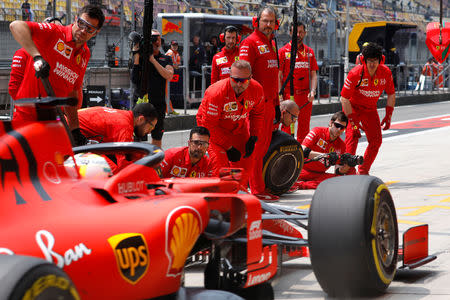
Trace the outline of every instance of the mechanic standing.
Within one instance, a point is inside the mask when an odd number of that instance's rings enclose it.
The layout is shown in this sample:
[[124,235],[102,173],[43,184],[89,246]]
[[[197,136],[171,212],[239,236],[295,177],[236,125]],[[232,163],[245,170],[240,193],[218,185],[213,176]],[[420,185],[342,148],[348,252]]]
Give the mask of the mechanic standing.
[[[134,106],[132,111],[108,108],[106,107],[94,107],[78,110],[80,127],[82,134],[90,140],[94,140],[100,142],[127,142],[138,141],[147,135],[156,127],[158,118],[158,113],[152,104],[148,103],[139,103]],[[127,160],[125,155],[114,155],[108,156],[112,172],[115,174],[124,167],[131,163],[131,160]]]
[[[371,166],[375,159],[382,142],[381,128],[384,124],[383,131],[390,128],[391,119],[395,104],[395,91],[392,74],[389,68],[385,65],[380,63],[382,60],[382,51],[381,47],[374,43],[370,43],[362,49],[363,58],[362,65],[358,65],[349,72],[341,92],[341,101],[343,109],[349,120],[345,139],[346,151],[351,154],[355,154],[356,152],[358,141],[361,136],[360,129],[364,130],[367,138],[368,144],[367,148],[364,154],[364,163],[358,167],[358,173],[362,175],[368,174]],[[377,102],[383,91],[387,92],[387,103],[385,116],[381,123],[377,110]]]
[[[26,65],[23,80],[16,94],[16,99],[48,96],[39,78],[48,78],[56,97],[71,97],[78,98],[78,102],[82,103],[82,87],[83,79],[90,56],[90,51],[85,43],[96,35],[102,26],[105,18],[100,8],[94,5],[86,5],[79,11],[74,23],[66,26],[44,23],[39,23],[24,21],[14,21],[10,23],[10,30],[15,39],[34,60],[29,59]],[[70,129],[77,145],[85,144],[86,139],[81,135],[77,113],[77,107],[67,106],[65,111]],[[37,117],[34,108],[26,107],[16,107],[13,118],[13,123],[19,125],[25,122],[34,121]]]
[[233,62],[239,60],[239,49],[237,45],[239,41],[238,29],[234,26],[230,25],[230,26],[225,27],[224,32],[220,36],[221,43],[225,43],[225,45],[220,52],[214,55],[212,59],[211,80],[211,84],[212,84],[222,79],[230,77],[230,68]]
[[241,184],[246,189],[253,162],[258,146],[256,142],[259,138],[264,121],[264,93],[260,84],[252,78],[251,66],[247,61],[239,60],[231,65],[230,78],[221,80],[208,87],[197,114],[197,125],[208,128],[211,134],[210,144],[208,150],[213,165],[213,176],[219,176],[220,169],[224,167],[230,167],[243,168]]
[[206,154],[209,144],[210,134],[208,129],[204,127],[198,126],[191,129],[188,144],[188,146],[175,148],[171,148],[165,151],[165,157],[160,165],[162,178],[179,177],[191,177],[193,178],[212,177],[212,166],[209,158]]
[[[313,101],[315,97],[317,85],[317,75],[318,67],[313,50],[303,43],[306,33],[306,29],[304,23],[298,21],[297,34],[298,40],[297,51],[293,76],[294,88],[294,100],[299,107],[302,107],[298,118],[297,139],[301,144],[310,129],[310,123]],[[279,73],[280,87],[287,78],[290,71],[291,50],[292,40],[280,49],[279,54],[280,68]],[[289,80],[284,90],[283,99],[290,99],[290,82]],[[290,128],[282,127],[283,132],[291,134]],[[292,37],[293,24],[291,24],[290,31]]]
[[[153,53],[149,56],[150,66],[149,64],[148,89],[148,99],[155,107],[158,113],[158,121],[156,127],[151,133],[152,139],[152,143],[160,148],[162,145],[162,139],[164,131],[164,122],[166,110],[166,89],[167,81],[171,80],[174,73],[174,69],[172,65],[172,58],[160,52],[161,42],[161,34],[156,30],[152,28],[152,36],[151,34]],[[141,72],[142,70],[139,53],[136,53],[134,57],[134,64],[131,73],[131,81],[138,86],[141,86],[140,79],[141,81]],[[138,43],[135,47],[139,47]]]
[[249,62],[253,71],[253,78],[262,85],[264,92],[264,121],[261,128],[261,134],[258,138],[258,148],[255,153],[253,173],[250,177],[250,186],[252,194],[254,194],[260,199],[270,201],[277,201],[279,197],[271,194],[266,190],[264,180],[262,176],[263,160],[271,141],[274,119],[278,124],[281,115],[279,106],[278,87],[278,60],[274,38],[274,31],[278,29],[279,25],[275,9],[270,6],[265,6],[259,11],[258,15],[253,17],[253,22],[254,32],[245,39],[241,44],[239,55],[239,60],[244,60]]
[[345,143],[339,136],[344,132],[348,122],[346,115],[341,111],[333,115],[327,127],[316,127],[311,130],[302,142],[302,146],[305,159],[312,159],[320,155],[329,154],[329,157],[316,161],[305,163],[299,176],[298,180],[291,189],[291,191],[299,189],[316,189],[319,184],[326,179],[340,175],[344,175],[349,171],[350,167],[346,164],[336,166],[334,174],[326,172],[330,166],[338,162],[339,156],[345,152]]

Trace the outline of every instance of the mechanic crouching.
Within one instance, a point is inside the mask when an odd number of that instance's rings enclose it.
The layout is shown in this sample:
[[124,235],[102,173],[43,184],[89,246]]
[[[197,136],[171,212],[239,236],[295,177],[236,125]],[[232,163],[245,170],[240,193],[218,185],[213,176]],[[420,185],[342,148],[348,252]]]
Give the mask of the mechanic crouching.
[[[331,118],[328,127],[316,127],[311,130],[302,142],[302,146],[304,154],[305,163],[298,180],[290,190],[293,191],[300,189],[316,189],[319,184],[326,179],[340,175],[345,175],[350,169],[350,165],[354,165],[361,158],[345,153],[345,143],[339,136],[345,131],[348,121],[348,117],[341,111],[335,113]],[[326,172],[331,165],[336,165],[334,174]]]
[[226,167],[243,168],[241,184],[246,189],[250,172],[253,168],[254,158],[255,146],[260,134],[264,121],[264,92],[262,86],[252,78],[252,69],[249,63],[243,59],[232,63],[230,77],[216,82],[207,89],[197,114],[197,125],[208,128],[211,134],[210,143],[208,150],[213,166],[213,176],[219,176],[220,169]]
[[210,134],[208,129],[204,127],[198,126],[191,129],[188,142],[188,146],[175,148],[171,148],[165,151],[165,157],[160,166],[160,175],[162,178],[181,177],[191,177],[193,178],[212,177],[212,166],[209,158],[206,154],[209,144]]
[[[152,104],[148,103],[140,103],[135,106],[132,111],[115,109],[104,107],[93,107],[79,110],[78,115],[81,133],[87,138],[81,144],[86,144],[90,139],[99,142],[126,142],[139,141],[147,136],[156,126],[158,119],[158,113]],[[107,160],[114,175],[120,170],[131,163],[135,159],[129,159],[123,154],[109,155]]]

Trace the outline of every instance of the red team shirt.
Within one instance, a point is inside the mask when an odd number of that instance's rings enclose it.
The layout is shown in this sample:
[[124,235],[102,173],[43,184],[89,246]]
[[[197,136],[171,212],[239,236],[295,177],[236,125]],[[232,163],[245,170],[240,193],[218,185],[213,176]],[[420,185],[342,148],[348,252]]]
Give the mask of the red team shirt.
[[[341,96],[350,100],[351,105],[363,110],[377,110],[377,102],[383,91],[390,95],[395,93],[394,85],[391,71],[386,65],[382,64],[379,65],[374,76],[370,77],[369,73],[365,64],[354,67],[348,74],[341,92]],[[363,76],[361,77],[362,72],[363,72]],[[359,84],[358,89],[356,86]]]
[[212,60],[211,80],[211,84],[223,79],[230,77],[230,70],[231,66],[235,61],[239,60],[239,50],[238,46],[233,49],[229,50],[225,47],[223,47],[221,52],[215,54]]
[[[302,145],[314,151],[324,153],[336,152],[337,154],[341,154],[345,152],[345,144],[339,136],[335,141],[330,141],[329,127],[314,127],[308,134],[303,141]],[[324,172],[328,169],[321,160],[304,164],[303,168],[306,170],[316,172]]]
[[[49,80],[56,97],[66,97],[72,91],[82,88],[83,79],[90,56],[89,50],[86,44],[75,50],[75,43],[72,36],[72,28],[73,24],[66,26],[57,25],[49,23],[41,23],[27,22],[31,32],[32,38],[38,49],[42,57],[49,63],[51,70]],[[47,95],[40,79],[36,78],[32,59],[28,59],[25,68],[23,82],[18,91],[16,97],[17,99],[43,96]],[[36,114],[34,108],[22,107],[16,107],[16,111],[14,115],[14,120],[36,120]]]
[[[309,47],[303,44],[297,52],[294,73],[294,89],[296,93],[308,93],[310,88],[309,87],[309,80],[310,76],[309,71],[318,71],[318,67],[315,56],[313,50]],[[280,71],[282,71],[283,77],[283,81],[286,79],[290,70],[291,42],[282,47],[279,51]],[[290,94],[290,82],[288,82],[284,90],[284,99],[288,99]]]
[[185,147],[172,148],[167,150],[164,152],[165,156],[164,160],[160,164],[162,176],[163,178],[178,177],[195,177],[199,178],[212,176],[212,167],[210,163],[209,157],[203,156],[195,165],[191,165],[189,153],[189,149],[186,145]]
[[[132,111],[121,110],[102,107],[93,107],[86,109],[82,109],[78,111],[78,115],[81,132],[89,139],[101,142],[130,142],[134,141],[134,119]],[[126,160],[124,155],[116,155],[117,161],[117,166],[111,165],[113,173],[115,173],[130,163],[130,162]]]
[[10,78],[8,86],[8,92],[15,101],[16,96],[24,77],[25,69],[27,63],[30,58],[29,54],[25,50],[24,48],[19,48],[15,53],[12,60]]
[[252,78],[259,82],[262,86],[264,90],[264,95],[266,100],[273,101],[274,106],[279,105],[278,88],[278,63],[275,45],[274,45],[273,40],[269,41],[265,35],[258,30],[255,31],[245,39],[244,39],[240,46],[239,59],[246,60],[251,64],[253,77]]
[[230,79],[224,79],[212,85],[207,89],[197,114],[197,125],[207,127],[210,131],[211,136],[210,141],[226,149],[233,145],[233,140],[237,137],[230,134],[247,131],[247,119],[250,119],[250,136],[259,136],[264,120],[264,97],[261,85],[252,78],[248,87],[238,98],[231,86]]

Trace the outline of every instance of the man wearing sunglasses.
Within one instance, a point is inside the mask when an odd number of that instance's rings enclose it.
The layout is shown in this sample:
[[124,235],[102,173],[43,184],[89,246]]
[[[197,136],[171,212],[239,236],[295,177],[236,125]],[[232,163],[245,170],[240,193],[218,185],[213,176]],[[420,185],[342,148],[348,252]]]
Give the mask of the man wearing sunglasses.
[[212,85],[207,89],[197,114],[197,124],[209,129],[211,136],[208,152],[211,158],[213,167],[213,176],[219,176],[220,169],[224,167],[243,168],[241,183],[246,187],[255,160],[255,156],[258,146],[256,142],[259,138],[264,121],[264,93],[260,84],[251,78],[252,74],[250,64],[244,60],[238,60],[231,65],[230,78],[221,80]]
[[[150,133],[156,127],[158,115],[156,110],[152,104],[148,103],[141,103],[134,106],[132,111],[126,110],[114,109],[100,106],[83,109],[78,111],[81,133],[90,140],[94,140],[98,142],[126,142],[139,141]],[[108,162],[110,164],[112,172],[115,174],[126,166],[131,163],[131,160],[126,159],[126,155],[110,155]]]
[[[13,21],[10,25],[11,33],[15,39],[33,59],[27,63],[23,80],[16,94],[16,99],[42,97],[48,96],[39,78],[48,78],[56,97],[71,97],[78,98],[79,107],[66,107],[65,111],[70,129],[77,145],[85,143],[85,139],[80,132],[77,112],[77,108],[82,106],[82,86],[84,74],[86,70],[90,55],[86,42],[97,34],[104,22],[104,15],[99,7],[92,5],[87,5],[80,10],[74,23],[67,26],[51,24],[20,21]],[[16,107],[12,123],[19,125],[37,119],[35,109],[28,107]]]
[[210,134],[208,129],[204,127],[199,126],[193,128],[190,132],[190,138],[189,136],[188,146],[176,148],[172,148],[165,151],[165,157],[160,165],[162,178],[181,177],[199,178],[212,176],[212,168],[210,160],[206,154],[209,144]]
[[270,6],[264,6],[253,20],[254,32],[250,35],[241,43],[239,55],[239,59],[248,61],[251,65],[253,70],[253,78],[263,86],[264,92],[265,108],[264,123],[262,127],[262,133],[258,138],[259,150],[255,154],[255,167],[250,178],[250,185],[252,193],[260,195],[268,200],[277,200],[278,197],[267,192],[265,188],[265,183],[262,175],[263,159],[269,147],[271,140],[274,121],[279,122],[281,117],[279,105],[278,88],[278,60],[276,50],[276,45],[274,39],[274,32],[279,28],[279,22],[277,18],[276,10]]
[[345,153],[345,146],[344,142],[339,136],[344,132],[348,122],[346,115],[341,111],[334,114],[333,115],[327,127],[316,127],[311,130],[302,142],[302,146],[305,160],[314,158],[320,155],[329,154],[329,158],[319,159],[321,160],[305,163],[297,181],[290,190],[294,191],[298,189],[316,189],[319,184],[326,179],[339,175],[346,174],[350,168],[348,165],[336,165],[334,174],[325,172],[330,168],[330,163],[334,164],[338,161],[339,155]]
[[[358,167],[358,173],[362,175],[368,174],[372,164],[376,157],[382,142],[382,136],[381,129],[386,130],[390,128],[391,119],[395,104],[395,89],[392,74],[389,68],[383,64],[382,48],[375,43],[370,43],[363,48],[363,64],[355,66],[348,74],[341,92],[341,99],[342,107],[349,120],[345,141],[346,147],[346,153],[355,154],[357,149],[358,141],[361,136],[360,129],[364,130],[368,141],[368,145],[364,154],[364,163]],[[380,123],[380,119],[377,109],[377,103],[384,90],[387,95],[386,113],[384,118]]]
[[279,129],[280,125],[281,124],[283,128],[284,127],[290,128],[291,124],[295,123],[297,121],[299,114],[299,108],[297,104],[293,101],[289,100],[285,100],[281,102],[280,103],[280,108],[281,114],[280,123],[275,124],[275,130]]

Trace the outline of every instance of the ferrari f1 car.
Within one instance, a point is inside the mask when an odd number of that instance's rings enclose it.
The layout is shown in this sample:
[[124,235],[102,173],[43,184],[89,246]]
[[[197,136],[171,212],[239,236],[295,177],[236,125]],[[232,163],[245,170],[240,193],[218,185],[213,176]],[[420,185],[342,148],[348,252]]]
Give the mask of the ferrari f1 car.
[[[205,261],[205,288],[231,291],[249,299],[274,298],[270,282],[286,259],[310,256],[313,270],[324,291],[331,295],[352,295],[383,292],[393,279],[399,261],[403,258],[403,267],[416,267],[436,258],[428,255],[427,227],[417,227],[405,234],[403,253],[399,250],[398,231],[394,204],[387,188],[380,179],[368,176],[346,176],[325,181],[317,188],[309,211],[263,203],[251,195],[237,194],[239,185],[231,172],[223,177],[200,180],[176,179],[160,180],[153,167],[163,159],[163,152],[151,145],[133,143],[89,145],[72,149],[67,131],[56,118],[55,105],[68,105],[68,100],[49,98],[32,101],[40,120],[17,128],[12,122],[1,122],[0,127],[0,168],[2,184],[0,190],[3,228],[0,232],[0,253],[1,274],[0,289],[6,299],[43,299],[51,295],[66,299],[145,299],[158,297],[183,299],[187,291],[181,287],[184,266]],[[93,179],[81,178],[78,166],[68,167],[63,161],[81,151],[103,154],[139,152],[146,155],[112,177]],[[237,296],[212,290],[216,298]],[[308,240],[301,233],[302,229],[308,232]],[[194,299],[201,299],[202,290]]]

